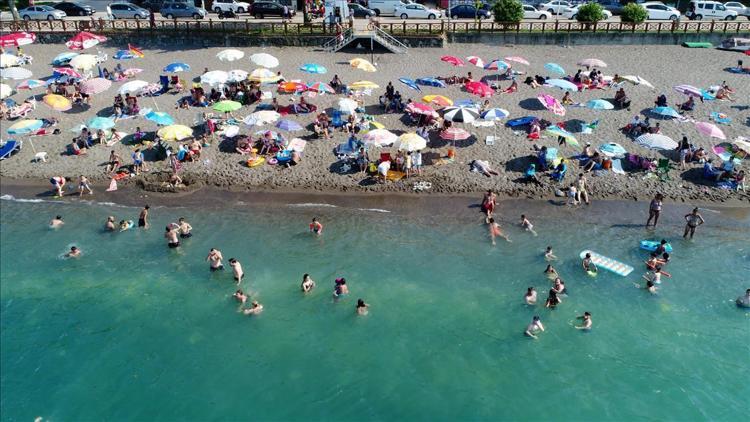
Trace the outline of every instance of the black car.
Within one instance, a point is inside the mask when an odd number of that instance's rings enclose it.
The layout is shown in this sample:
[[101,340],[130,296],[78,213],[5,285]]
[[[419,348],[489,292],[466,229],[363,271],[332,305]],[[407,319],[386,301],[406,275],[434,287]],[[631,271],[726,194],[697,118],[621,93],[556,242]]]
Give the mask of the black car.
[[363,6],[358,3],[348,3],[348,7],[351,14],[356,18],[369,18],[376,15],[374,11]]
[[596,2],[600,4],[603,8],[610,11],[614,15],[621,15],[624,5],[618,0],[596,0]]
[[95,14],[95,9],[88,5],[76,2],[67,2],[62,2],[52,5],[52,7],[58,10],[64,11],[67,16],[89,16]]
[[488,10],[482,9],[477,10],[475,6],[471,5],[458,5],[448,10],[447,15],[454,19],[459,19],[463,18],[474,19],[478,17],[482,19],[490,18],[491,14]]
[[[278,3],[270,1],[256,1],[251,5],[251,9],[250,13],[256,18],[263,18],[266,16],[276,16],[283,17],[284,13],[284,6]],[[288,7],[288,12],[295,16],[296,12],[292,7]]]

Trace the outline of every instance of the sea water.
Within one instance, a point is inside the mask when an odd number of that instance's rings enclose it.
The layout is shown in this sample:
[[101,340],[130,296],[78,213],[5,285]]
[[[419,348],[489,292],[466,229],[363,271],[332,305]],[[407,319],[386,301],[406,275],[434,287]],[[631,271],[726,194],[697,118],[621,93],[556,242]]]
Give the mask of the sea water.
[[[604,420],[737,420],[746,414],[750,387],[750,313],[735,306],[734,299],[749,287],[750,247],[747,221],[734,222],[719,213],[704,212],[707,221],[693,242],[681,241],[681,225],[664,223],[652,236],[668,236],[676,250],[657,296],[642,290],[645,253],[636,246],[648,233],[639,225],[577,222],[575,218],[544,217],[535,222],[536,237],[515,227],[515,217],[503,219],[503,227],[514,242],[491,245],[478,214],[469,224],[442,217],[419,217],[385,209],[369,210],[313,204],[267,208],[230,205],[221,209],[151,208],[152,228],[107,234],[101,230],[107,215],[137,220],[138,208],[92,203],[27,203],[3,200],[0,216],[1,420],[30,421],[37,417],[52,421],[121,420]],[[260,316],[239,314],[231,270],[211,273],[205,258],[211,246],[242,262],[247,276],[241,287],[266,307]],[[633,265],[637,269],[627,278],[602,271],[595,279],[580,270],[580,250],[591,249]],[[542,307],[551,283],[544,275],[543,249],[551,244],[560,260],[554,263],[571,292],[554,311]],[[163,227],[183,215],[196,229],[178,250],[167,249]],[[535,341],[522,334],[533,315],[539,315],[547,329]],[[332,299],[333,279],[345,276],[352,294],[341,300]],[[593,314],[594,328],[589,333],[575,330],[576,318],[586,310]],[[306,225],[317,214],[326,226],[322,236],[310,235]],[[525,306],[522,299],[528,286],[538,289],[540,306]],[[303,273],[310,273],[318,287],[305,296],[299,287]],[[50,230],[45,223],[59,213],[67,222],[61,230]],[[354,314],[358,297],[371,305],[368,316]],[[84,251],[80,259],[60,258],[73,244]]]

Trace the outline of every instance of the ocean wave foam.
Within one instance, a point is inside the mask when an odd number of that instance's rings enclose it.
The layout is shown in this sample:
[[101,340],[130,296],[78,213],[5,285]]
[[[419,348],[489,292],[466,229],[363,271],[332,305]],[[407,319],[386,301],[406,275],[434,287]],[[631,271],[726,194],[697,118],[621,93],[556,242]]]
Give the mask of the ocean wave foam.
[[357,208],[357,210],[362,211],[374,212],[381,213],[391,213],[391,211],[383,209],[373,208]]
[[337,206],[332,204],[322,203],[299,203],[295,204],[287,204],[287,206],[292,207],[309,207],[328,208],[337,208]]
[[5,200],[18,202],[31,203],[53,202],[58,202],[56,201],[46,201],[42,199],[32,199],[16,198],[12,195],[7,194],[0,196],[0,200]]

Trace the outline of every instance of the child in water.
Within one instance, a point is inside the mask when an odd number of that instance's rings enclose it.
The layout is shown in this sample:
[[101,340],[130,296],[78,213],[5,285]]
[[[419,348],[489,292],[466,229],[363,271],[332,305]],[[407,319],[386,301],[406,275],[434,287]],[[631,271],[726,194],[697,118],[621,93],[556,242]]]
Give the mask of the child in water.
[[548,246],[545,251],[544,258],[545,256],[545,260],[550,261],[555,260],[558,258],[553,254],[552,247],[550,246]]
[[521,215],[521,227],[530,232],[535,236],[537,236],[537,234],[533,229],[533,224],[527,219],[525,215]]
[[506,241],[511,242],[511,240],[504,234],[502,232],[498,223],[495,222],[494,218],[489,218],[489,230],[492,242],[492,245],[496,245],[495,237],[503,237]]

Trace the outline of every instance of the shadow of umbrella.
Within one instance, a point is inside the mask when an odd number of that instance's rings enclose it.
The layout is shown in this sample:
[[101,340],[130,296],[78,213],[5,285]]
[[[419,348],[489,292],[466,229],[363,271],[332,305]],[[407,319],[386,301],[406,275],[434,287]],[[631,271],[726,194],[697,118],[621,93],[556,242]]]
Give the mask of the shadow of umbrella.
[[715,179],[706,179],[703,175],[703,167],[698,167],[696,168],[692,168],[685,171],[680,174],[680,178],[685,181],[690,182],[697,185],[706,186],[716,187],[716,183]]
[[525,172],[528,169],[529,165],[536,162],[536,157],[532,156],[525,156],[521,157],[517,157],[511,159],[505,163],[505,171],[521,173]]
[[537,98],[529,98],[522,100],[518,103],[520,107],[526,110],[533,111],[545,111],[546,109],[539,101]]

